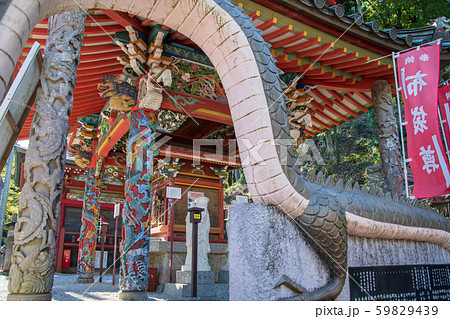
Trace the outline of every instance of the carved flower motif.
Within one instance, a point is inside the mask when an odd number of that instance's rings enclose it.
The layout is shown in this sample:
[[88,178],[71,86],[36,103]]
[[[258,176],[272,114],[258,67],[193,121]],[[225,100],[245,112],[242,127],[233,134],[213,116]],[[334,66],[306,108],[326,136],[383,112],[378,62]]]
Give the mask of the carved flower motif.
[[188,82],[190,78],[191,74],[190,73],[186,73],[181,76],[181,77],[184,82]]

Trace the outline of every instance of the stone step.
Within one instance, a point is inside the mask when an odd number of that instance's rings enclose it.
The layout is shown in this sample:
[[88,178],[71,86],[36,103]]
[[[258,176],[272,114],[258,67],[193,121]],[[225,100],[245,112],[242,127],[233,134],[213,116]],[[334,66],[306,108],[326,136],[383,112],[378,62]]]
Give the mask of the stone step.
[[[213,284],[215,280],[215,275],[213,271],[200,271],[198,272],[197,273],[197,284]],[[189,284],[193,281],[190,280],[192,279],[190,271],[177,271],[176,274],[176,283]]]
[[[229,284],[197,284],[197,296],[202,300],[229,300]],[[178,298],[191,298],[191,284],[171,283],[166,283],[164,287],[164,293],[170,296]]]

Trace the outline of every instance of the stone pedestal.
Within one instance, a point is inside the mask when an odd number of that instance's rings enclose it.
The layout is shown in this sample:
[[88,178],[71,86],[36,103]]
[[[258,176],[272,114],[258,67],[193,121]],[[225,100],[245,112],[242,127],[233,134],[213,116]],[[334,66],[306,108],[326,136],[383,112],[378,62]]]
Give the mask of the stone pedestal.
[[[202,300],[229,300],[229,287],[228,282],[215,283],[215,273],[212,271],[199,271],[197,274],[197,296]],[[189,298],[191,295],[191,271],[177,271],[176,276],[176,283],[166,283],[164,287],[164,293],[177,298]]]
[[220,270],[218,273],[218,282],[221,283],[229,283],[229,271],[227,270]]
[[[214,282],[214,276],[215,278],[214,272],[210,271],[198,271],[197,274],[197,283],[200,284],[213,284]],[[176,276],[176,281],[177,283],[181,283],[190,284],[192,281],[191,271],[177,271]]]
[[119,291],[118,296],[119,296],[119,300],[126,301],[143,301],[148,299],[148,293],[145,291]]
[[[211,267],[208,265],[209,266],[202,265],[204,266],[198,267],[198,271],[204,272],[208,272],[211,271]],[[182,264],[181,270],[185,272],[190,272],[192,269],[191,264],[183,265]]]
[[6,300],[9,301],[51,301],[52,299],[52,294],[50,293],[46,293],[42,294],[8,294]]
[[[315,252],[296,228],[292,221],[274,207],[258,204],[242,204],[230,206],[230,217],[228,227],[228,234],[230,249],[229,261],[230,265],[230,300],[236,301],[251,300],[269,301],[291,296],[296,294],[284,286],[274,288],[282,275],[287,275],[300,285],[309,291],[316,289],[325,285],[329,279],[329,272]],[[348,267],[427,264],[450,264],[450,252],[444,248],[430,243],[401,240],[388,240],[348,236]],[[347,277],[345,285],[337,300],[350,300],[349,278]]]
[[[166,241],[157,241],[151,240],[150,245],[149,267],[157,268],[158,286],[157,291],[162,291],[164,288],[164,284],[169,283],[170,265],[169,267],[170,253],[170,242]],[[217,272],[226,264],[226,244],[220,243],[210,243],[211,251],[208,255],[208,262],[211,267],[211,271],[217,276]],[[176,275],[176,271],[180,270],[186,259],[186,246],[184,242],[174,242],[173,249],[173,277],[175,282]]]
[[14,242],[14,232],[13,230],[9,230],[8,233],[7,238],[4,239],[6,246],[4,254],[3,266],[3,270],[9,272],[9,271],[11,267],[12,250]]

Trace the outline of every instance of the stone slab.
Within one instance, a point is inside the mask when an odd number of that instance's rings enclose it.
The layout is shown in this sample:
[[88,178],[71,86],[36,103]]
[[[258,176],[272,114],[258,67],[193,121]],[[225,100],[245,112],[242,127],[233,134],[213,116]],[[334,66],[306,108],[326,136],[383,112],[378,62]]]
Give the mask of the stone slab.
[[225,270],[220,270],[218,273],[218,283],[229,283],[229,271]]
[[[278,211],[275,207],[258,204],[241,204],[230,207],[230,215],[228,225],[230,280],[230,300],[275,300],[286,297],[293,296],[293,292],[284,286],[274,288],[281,276],[286,275],[310,292],[325,285],[329,279],[328,270],[290,219]],[[348,241],[348,267],[396,265],[432,264],[450,264],[450,252],[444,248],[430,243],[401,240],[383,240],[349,236]],[[348,276],[346,283],[337,300],[350,300],[349,281]]]
[[[229,300],[229,284],[220,284],[216,283],[214,284],[197,284],[197,296],[202,300]],[[170,296],[177,298],[182,298],[191,297],[191,284],[171,283],[166,283],[164,286],[164,293]]]
[[39,294],[14,294],[10,293],[9,295],[8,293],[6,300],[9,301],[51,301],[52,299],[52,295],[51,293]]
[[[215,280],[215,275],[213,271],[201,271],[197,272],[197,283],[200,284],[213,284]],[[176,283],[179,283],[190,284],[192,279],[192,273],[189,271],[177,271],[176,276]]]
[[143,301],[148,299],[148,293],[145,291],[119,291],[118,295],[119,299],[119,300],[126,301]]

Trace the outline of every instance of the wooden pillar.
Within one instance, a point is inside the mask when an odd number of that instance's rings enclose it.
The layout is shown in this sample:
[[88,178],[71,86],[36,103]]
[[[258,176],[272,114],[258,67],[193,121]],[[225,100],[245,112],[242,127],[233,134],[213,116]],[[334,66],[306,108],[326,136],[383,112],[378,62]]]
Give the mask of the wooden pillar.
[[81,224],[77,265],[77,282],[82,283],[94,283],[95,258],[96,244],[97,240],[98,220],[100,209],[100,204],[99,200],[101,193],[101,178],[95,175],[95,168],[89,168],[86,172],[86,179],[84,199]]
[[123,219],[121,264],[119,286],[120,290],[119,295],[119,300],[144,300],[148,298],[146,290],[148,286],[148,274],[149,242],[150,215],[152,195],[151,180],[153,167],[153,141],[152,134],[155,130],[156,111],[139,109],[132,112],[130,124],[129,138],[127,148],[127,167],[125,191],[125,198]]
[[26,156],[24,168],[25,183],[22,189],[19,202],[18,220],[15,229],[15,235],[13,251],[13,262],[10,273],[7,300],[51,300],[51,292],[53,283],[55,248],[55,234],[62,193],[67,143],[67,135],[69,127],[68,119],[73,103],[73,91],[76,81],[76,70],[79,64],[86,12],[81,10],[62,13],[49,18],[49,35],[46,43],[42,72],[40,76],[41,88],[38,92],[35,106],[35,110],[30,132],[30,141]]
[[397,119],[393,110],[393,101],[390,84],[385,80],[379,80],[374,82],[371,92],[375,113],[375,117],[377,124],[377,128],[382,169],[384,181],[383,190],[385,193],[389,192],[393,195],[397,193],[398,195],[405,194],[404,176],[402,172],[402,157],[400,147],[400,143],[397,123]]

